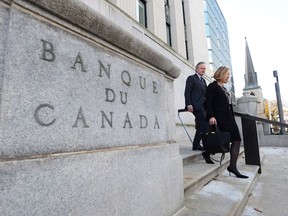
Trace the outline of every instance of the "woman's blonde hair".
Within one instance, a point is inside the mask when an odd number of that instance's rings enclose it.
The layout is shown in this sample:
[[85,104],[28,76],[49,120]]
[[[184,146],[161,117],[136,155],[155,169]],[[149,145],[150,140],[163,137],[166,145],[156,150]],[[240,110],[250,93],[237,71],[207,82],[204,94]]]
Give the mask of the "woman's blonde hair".
[[216,81],[218,81],[224,79],[229,70],[229,68],[225,66],[222,66],[218,68],[214,74],[214,76],[213,76]]

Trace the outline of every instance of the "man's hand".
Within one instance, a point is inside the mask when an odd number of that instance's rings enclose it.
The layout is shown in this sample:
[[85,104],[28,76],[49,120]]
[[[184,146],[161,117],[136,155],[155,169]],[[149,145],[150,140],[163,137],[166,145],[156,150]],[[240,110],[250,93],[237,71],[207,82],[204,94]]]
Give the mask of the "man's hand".
[[188,105],[187,108],[188,112],[193,112],[193,106],[192,105]]

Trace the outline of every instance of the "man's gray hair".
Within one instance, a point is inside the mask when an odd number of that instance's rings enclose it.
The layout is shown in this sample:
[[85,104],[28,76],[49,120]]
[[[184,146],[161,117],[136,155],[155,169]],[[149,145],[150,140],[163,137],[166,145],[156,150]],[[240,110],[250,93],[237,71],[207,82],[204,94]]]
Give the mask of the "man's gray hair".
[[203,64],[207,64],[205,62],[201,61],[198,63],[197,62],[196,69],[200,66],[199,65]]

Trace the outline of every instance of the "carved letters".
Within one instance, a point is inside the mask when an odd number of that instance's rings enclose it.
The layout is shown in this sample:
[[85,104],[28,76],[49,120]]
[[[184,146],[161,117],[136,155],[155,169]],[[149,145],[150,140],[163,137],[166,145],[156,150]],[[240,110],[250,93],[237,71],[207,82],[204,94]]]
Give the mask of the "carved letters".
[[[54,106],[51,104],[41,104],[34,110],[34,117],[37,123],[42,126],[52,126],[56,122],[57,118],[57,114],[54,113]],[[138,119],[139,125],[133,125],[131,119],[131,117],[127,111],[123,120],[123,124],[122,128],[127,129],[137,127],[143,129],[147,128],[160,129],[160,126],[157,115],[152,119],[148,119],[145,115],[141,114],[138,115]],[[110,103],[116,103],[127,104],[129,100],[128,92],[120,91],[116,91],[111,88],[105,87],[105,102]],[[42,45],[41,50],[41,54],[40,59],[46,61],[53,63],[56,60],[57,56],[54,46],[51,42],[41,39]],[[79,110],[74,112],[78,114],[76,114],[74,124],[71,126],[74,128],[82,127],[83,128],[89,128],[89,120],[85,116],[85,107],[80,106]],[[114,112],[105,111],[101,110],[99,113],[99,118],[101,118],[101,123],[100,128],[113,128]],[[85,60],[79,51],[75,56],[73,63],[74,64],[69,67],[74,70],[78,70],[85,73],[89,72],[89,67],[85,64]],[[102,78],[104,76],[111,80],[111,64],[105,64],[100,60],[98,60],[99,70],[98,77]],[[120,79],[127,87],[131,88],[132,80],[131,74],[127,70],[123,70],[120,74]],[[139,75],[139,89],[143,90],[147,88],[147,81],[145,77]],[[152,85],[151,93],[158,95],[158,89],[157,82],[151,80],[151,87]],[[43,116],[44,110],[49,110],[48,115],[50,114],[49,118]],[[136,115],[133,113],[134,124],[135,124]]]

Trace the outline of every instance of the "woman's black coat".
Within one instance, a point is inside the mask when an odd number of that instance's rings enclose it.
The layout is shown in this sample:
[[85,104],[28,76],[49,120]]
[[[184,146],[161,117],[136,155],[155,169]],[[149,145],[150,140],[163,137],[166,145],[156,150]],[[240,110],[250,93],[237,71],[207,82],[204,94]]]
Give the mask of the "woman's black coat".
[[231,135],[231,141],[241,141],[241,136],[240,138],[239,130],[234,117],[233,108],[231,104],[229,104],[229,101],[224,91],[221,86],[218,85],[216,81],[210,83],[207,88],[206,91],[206,102],[207,120],[209,121],[210,118],[214,117],[220,130],[229,132]]

